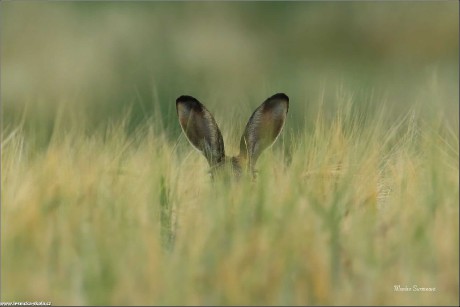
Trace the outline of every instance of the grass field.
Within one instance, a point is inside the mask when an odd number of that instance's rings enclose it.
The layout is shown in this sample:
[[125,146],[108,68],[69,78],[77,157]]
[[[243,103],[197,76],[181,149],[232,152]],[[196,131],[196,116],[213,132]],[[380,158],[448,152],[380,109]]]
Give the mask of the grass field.
[[[211,20],[193,23],[192,4],[138,4],[128,9],[121,3],[111,5],[111,10],[104,10],[104,4],[49,4],[42,6],[9,3],[3,10],[11,13],[3,21],[2,55],[1,226],[1,301],[41,301],[62,305],[459,305],[459,192],[458,29],[451,30],[457,15],[443,15],[449,8],[400,7],[406,31],[384,32],[390,57],[372,58],[376,50],[363,45],[347,51],[334,43],[335,36],[321,46],[342,52],[319,56],[324,50],[298,45],[299,31],[282,39],[284,20],[289,29],[301,29],[317,15],[306,12],[336,12],[330,5],[290,4],[282,12],[291,18],[274,18],[283,5],[231,4],[201,4],[201,14],[213,13]],[[206,160],[190,146],[180,129],[175,112],[175,98],[183,94],[196,95],[213,113],[223,133],[227,153],[237,155],[238,142],[249,115],[265,98],[281,90],[291,97],[287,124],[274,146],[264,152],[258,162],[258,180],[210,180]],[[205,23],[210,29],[192,49],[194,57],[205,49],[210,53],[197,60],[171,51],[185,46],[160,39],[159,33],[200,33]],[[357,23],[350,33],[355,33],[361,22],[385,23],[388,9],[367,4],[348,6]],[[151,28],[152,40],[164,42],[159,52],[153,42],[142,54],[134,38],[147,41],[147,34],[128,35],[158,22],[168,28]],[[216,31],[226,30],[225,39],[216,43],[237,48],[224,53],[219,49],[209,51],[201,45]],[[436,20],[424,40],[408,40],[407,32],[425,24],[424,13]],[[252,36],[243,30],[258,24],[251,16],[271,17],[275,33],[257,28]],[[253,47],[278,38],[289,53],[261,52]],[[23,19],[24,37],[14,37],[13,15]],[[27,54],[27,45],[34,37],[49,42]],[[175,12],[181,17],[176,25],[166,17]],[[297,53],[303,51],[314,57],[311,63]],[[315,33],[307,32],[311,40],[320,45]],[[437,47],[419,48],[438,39]],[[32,31],[27,24],[33,21],[41,26]],[[370,39],[380,28],[368,28]],[[146,58],[145,69],[134,59]],[[241,50],[228,42],[244,42]],[[458,11],[458,2],[445,3]],[[86,57],[71,57],[87,50]],[[336,32],[322,28],[324,36]],[[60,73],[69,70],[76,73],[69,76]],[[115,60],[123,55],[127,63]]]
[[[182,136],[177,144],[167,140],[163,132],[148,123],[128,138],[122,122],[90,135],[84,135],[77,129],[61,133],[57,127],[48,148],[40,153],[32,152],[20,126],[4,136],[2,146],[2,287],[3,301],[36,300],[51,301],[55,304],[231,304],[455,304],[458,300],[458,132],[442,122],[418,120],[416,110],[389,122],[385,109],[372,115],[350,112],[354,102],[350,100],[347,108],[339,109],[332,121],[326,122],[319,110],[313,133],[294,133],[288,126],[274,148],[263,155],[258,165],[259,175],[257,182],[210,182],[204,158],[192,149]],[[434,287],[436,292],[394,292],[394,285]]]

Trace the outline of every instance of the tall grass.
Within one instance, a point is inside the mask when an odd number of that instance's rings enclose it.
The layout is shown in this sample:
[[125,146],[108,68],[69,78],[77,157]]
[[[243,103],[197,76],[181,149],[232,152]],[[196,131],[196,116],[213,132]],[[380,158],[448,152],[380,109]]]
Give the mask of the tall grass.
[[[152,305],[357,305],[459,305],[459,238],[458,45],[458,2],[377,3],[247,2],[1,2],[1,45],[1,301],[47,301],[61,305],[147,304]],[[180,94],[194,95],[211,110],[221,128],[228,154],[237,154],[239,139],[251,111],[268,96],[283,91],[291,97],[287,125],[275,145],[262,154],[258,164],[258,181],[210,181],[206,160],[189,145],[177,122],[174,101]],[[436,288],[436,292],[394,291],[396,286]]]
[[[54,304],[240,305],[397,304],[458,305],[459,212],[458,123],[443,121],[443,117],[423,114],[416,108],[398,115],[382,106],[368,111],[351,96],[339,96],[332,117],[327,115],[319,98],[313,129],[294,129],[289,122],[275,146],[262,155],[258,164],[258,181],[210,182],[205,161],[179,134],[173,142],[161,125],[148,120],[133,133],[128,133],[128,120],[116,122],[89,133],[85,132],[83,124],[65,125],[57,118],[48,146],[38,149],[33,144],[34,133],[24,133],[21,125],[4,128],[2,140],[2,201],[1,228],[2,301],[50,301]],[[222,118],[223,131],[228,151],[236,148],[238,131]],[[394,292],[394,285],[436,288],[434,292]]]

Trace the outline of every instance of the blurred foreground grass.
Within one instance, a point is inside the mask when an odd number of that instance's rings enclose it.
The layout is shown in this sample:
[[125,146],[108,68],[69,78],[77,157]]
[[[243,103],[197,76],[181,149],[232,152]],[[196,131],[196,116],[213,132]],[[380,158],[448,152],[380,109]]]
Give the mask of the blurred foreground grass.
[[[331,121],[325,121],[320,107],[313,131],[296,133],[288,126],[274,149],[264,154],[258,164],[260,174],[257,182],[209,182],[205,160],[182,139],[177,143],[170,142],[163,132],[148,124],[129,136],[122,121],[88,136],[77,130],[63,133],[57,128],[47,149],[37,153],[30,147],[20,127],[3,137],[2,148],[2,301],[51,301],[55,304],[163,304],[171,305],[267,304],[403,304],[456,305],[458,301],[458,200],[458,132],[443,121],[420,119],[415,111],[390,121],[384,107],[373,113],[363,113],[355,109],[352,98],[343,102]],[[394,285],[437,288],[435,292],[394,292]],[[229,148],[232,144],[228,129],[225,136]]]
[[[50,301],[54,304],[241,305],[338,305],[459,305],[459,270],[458,2],[364,3],[127,3],[1,2],[1,4],[2,115],[1,236],[1,301]],[[257,166],[260,172],[257,182],[210,182],[204,158],[194,151],[181,134],[175,113],[174,99],[183,94],[195,95],[212,111],[223,133],[228,153],[235,155],[239,137],[252,110],[270,95],[285,91],[291,100],[287,124],[275,146],[263,154]],[[435,292],[394,292],[395,285],[436,288]]]

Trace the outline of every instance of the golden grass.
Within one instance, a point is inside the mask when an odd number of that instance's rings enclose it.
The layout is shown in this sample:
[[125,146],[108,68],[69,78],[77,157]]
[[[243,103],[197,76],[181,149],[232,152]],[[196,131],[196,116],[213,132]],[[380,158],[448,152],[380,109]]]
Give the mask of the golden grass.
[[[2,301],[49,301],[55,304],[233,305],[398,304],[458,305],[458,214],[458,133],[450,131],[447,125],[415,120],[415,116],[406,116],[385,127],[386,112],[364,125],[342,111],[329,124],[318,111],[316,130],[311,134],[286,129],[276,146],[263,154],[258,164],[259,176],[257,182],[210,182],[204,158],[192,149],[182,137],[176,145],[150,125],[133,135],[126,135],[123,122],[104,132],[87,135],[75,130],[55,134],[46,150],[36,151],[20,127],[12,132],[4,131],[2,146]],[[394,285],[437,288],[435,292],[395,292]]]

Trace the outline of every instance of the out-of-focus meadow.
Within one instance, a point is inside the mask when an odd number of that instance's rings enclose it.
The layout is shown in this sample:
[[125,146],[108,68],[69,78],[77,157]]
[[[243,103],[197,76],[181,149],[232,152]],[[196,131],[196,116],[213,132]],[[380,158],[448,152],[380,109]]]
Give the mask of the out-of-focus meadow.
[[[396,304],[459,305],[459,199],[458,136],[459,120],[458,1],[434,2],[36,2],[1,2],[1,101],[2,105],[1,246],[1,301],[47,301],[57,304],[239,305]],[[205,159],[186,142],[176,118],[175,99],[184,93],[198,98],[213,113],[223,133],[227,153],[236,154],[241,133],[252,111],[266,98],[280,91],[290,96],[290,107],[286,126],[276,144],[260,157],[257,182],[210,182]],[[410,287],[413,291],[394,291],[396,286]],[[415,291],[427,287],[436,291]]]

